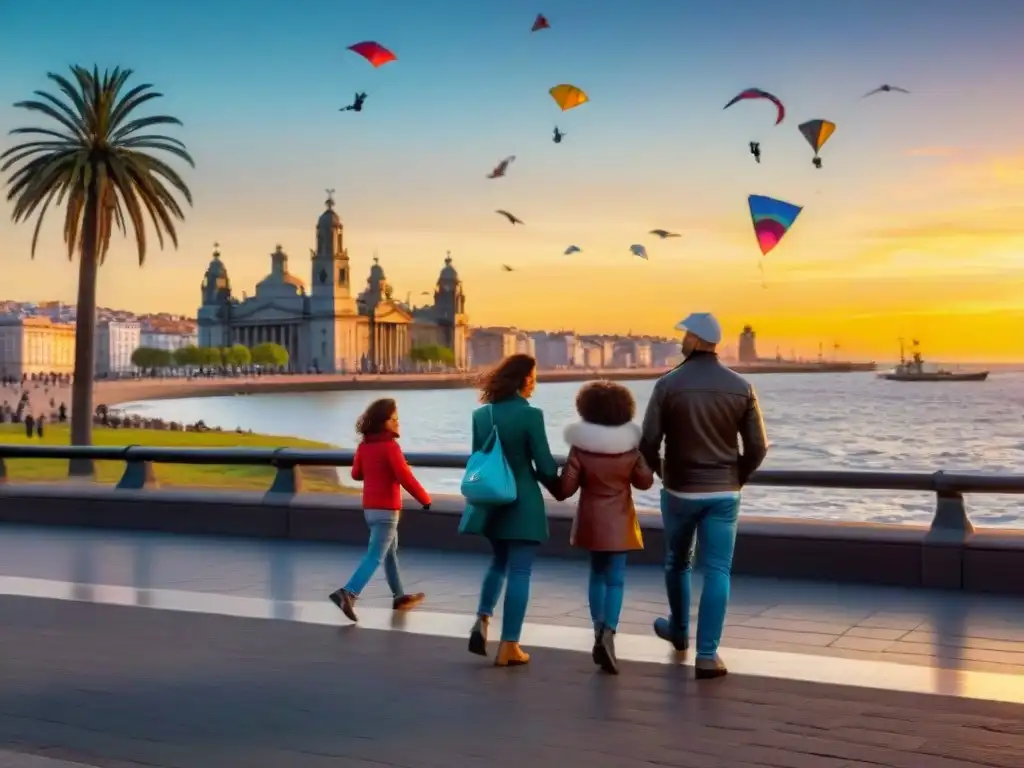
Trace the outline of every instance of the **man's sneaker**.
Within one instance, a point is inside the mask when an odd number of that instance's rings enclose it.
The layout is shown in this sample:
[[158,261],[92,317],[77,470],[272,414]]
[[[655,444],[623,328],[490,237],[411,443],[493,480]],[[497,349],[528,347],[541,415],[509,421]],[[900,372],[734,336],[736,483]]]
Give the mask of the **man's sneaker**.
[[353,622],[358,622],[358,618],[354,610],[354,605],[357,599],[354,594],[343,588],[337,590],[329,595],[329,599],[340,609],[347,618]]
[[686,630],[680,628],[674,627],[671,621],[665,618],[657,618],[653,624],[653,628],[656,635],[661,639],[672,644],[674,648],[677,652],[685,652],[688,648],[688,638]]

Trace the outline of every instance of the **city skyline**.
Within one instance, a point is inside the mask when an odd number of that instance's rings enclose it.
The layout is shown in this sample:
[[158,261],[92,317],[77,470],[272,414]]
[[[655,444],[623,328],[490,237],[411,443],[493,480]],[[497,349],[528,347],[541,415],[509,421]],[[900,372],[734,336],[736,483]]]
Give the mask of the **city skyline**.
[[[771,23],[727,1],[708,9],[676,9],[644,0],[632,4],[549,2],[542,8],[485,8],[455,0],[401,10],[343,9],[337,25],[310,25],[324,9],[304,0],[257,15],[227,0],[215,12],[189,1],[160,11],[161,38],[152,36],[153,12],[113,0],[101,4],[108,14],[58,0],[47,7],[65,23],[40,40],[38,10],[5,8],[0,132],[38,119],[10,107],[48,84],[44,75],[73,63],[129,66],[166,96],[153,109],[178,116],[198,167],[186,176],[197,201],[181,228],[181,250],[152,251],[140,271],[129,240],[116,238],[99,281],[99,303],[139,312],[194,313],[204,269],[218,241],[237,289],[246,291],[266,275],[267,255],[281,242],[301,275],[326,187],[334,187],[356,278],[364,280],[376,250],[399,298],[433,288],[439,260],[450,250],[465,284],[472,326],[571,327],[580,332],[672,336],[674,323],[693,308],[715,311],[732,337],[748,322],[783,349],[809,358],[838,339],[846,357],[893,359],[901,336],[921,338],[927,358],[994,361],[1020,359],[1013,343],[1024,334],[1024,240],[1017,222],[1024,206],[1024,116],[1014,75],[1024,61],[1015,34],[1024,11],[1006,3],[935,1],[926,14],[874,0],[807,11],[808,3],[775,2]],[[13,227],[8,203],[0,204],[0,235],[9,295],[74,302],[77,270],[67,263],[58,214],[48,216],[35,263],[28,257],[32,226]],[[805,206],[799,221],[764,262],[765,285],[745,204],[749,193],[773,195]],[[795,125],[816,116],[838,124],[817,171]],[[721,107],[741,89],[756,86],[779,94],[790,113],[775,129],[763,103]],[[375,70],[344,48],[362,39],[376,39],[398,53],[398,61]],[[562,115],[546,90],[563,81],[585,88],[593,101]],[[362,114],[337,112],[356,89],[371,94]],[[518,155],[504,179],[483,178],[498,160]],[[906,87],[913,93],[860,96],[884,82]],[[658,242],[643,233],[662,226],[683,236]],[[529,33],[537,9],[550,18],[552,29]],[[527,223],[514,229],[493,212],[507,208]],[[754,138],[762,141],[763,163],[757,166],[745,149]],[[647,244],[649,262],[627,253],[631,242]],[[556,123],[568,135],[558,146],[549,137]],[[584,252],[562,256],[571,242]]]

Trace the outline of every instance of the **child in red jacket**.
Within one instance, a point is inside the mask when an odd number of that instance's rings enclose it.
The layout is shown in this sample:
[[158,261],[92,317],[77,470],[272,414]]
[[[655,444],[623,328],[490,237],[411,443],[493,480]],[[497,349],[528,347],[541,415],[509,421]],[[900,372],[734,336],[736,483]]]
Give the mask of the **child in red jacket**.
[[392,398],[374,400],[356,422],[356,429],[363,437],[356,451],[351,472],[353,479],[363,482],[362,500],[365,519],[370,531],[367,552],[347,584],[330,595],[330,600],[353,622],[358,621],[353,604],[383,561],[387,583],[394,596],[393,610],[410,610],[426,599],[423,593],[408,594],[404,591],[399,570],[397,530],[402,502],[401,488],[405,489],[426,509],[430,509],[431,497],[414,476],[397,442],[399,426],[396,402]]

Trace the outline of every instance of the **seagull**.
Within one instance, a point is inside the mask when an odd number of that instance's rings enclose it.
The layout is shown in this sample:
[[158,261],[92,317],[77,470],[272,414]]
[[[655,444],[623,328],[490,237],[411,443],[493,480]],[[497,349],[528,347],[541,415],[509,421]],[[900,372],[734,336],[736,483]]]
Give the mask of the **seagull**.
[[509,166],[516,158],[516,155],[511,155],[502,160],[492,171],[486,178],[492,179],[504,177]]
[[425,296],[429,296],[432,294],[428,291],[422,291],[420,295]]
[[519,224],[524,224],[524,222],[509,212],[501,209],[494,211],[500,215],[504,216],[512,225]]
[[649,232],[649,234],[655,235],[662,239],[670,238],[675,237],[680,237],[679,233],[675,233],[662,229],[654,229]]
[[502,264],[502,269],[506,272],[512,272],[513,268],[510,266],[506,264]]
[[575,253],[581,252],[582,249],[575,245],[570,245],[564,250],[564,255],[569,255]]
[[884,84],[866,94],[861,98],[864,98],[880,92],[896,92],[908,94],[911,92],[909,90],[887,84]]
[[630,250],[632,254],[646,260],[648,259],[648,255],[646,249],[643,245],[639,244],[634,244],[630,246]]

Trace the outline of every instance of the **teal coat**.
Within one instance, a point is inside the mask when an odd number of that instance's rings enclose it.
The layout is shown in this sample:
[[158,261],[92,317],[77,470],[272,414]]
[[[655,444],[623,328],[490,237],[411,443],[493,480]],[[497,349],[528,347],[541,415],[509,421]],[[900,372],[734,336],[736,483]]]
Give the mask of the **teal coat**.
[[476,409],[472,416],[472,451],[476,452],[483,447],[492,430],[491,414],[498,432],[507,462],[516,480],[517,500],[506,506],[491,508],[488,512],[484,534],[488,539],[525,541],[541,543],[548,539],[549,533],[545,504],[540,485],[541,481],[548,484],[557,482],[558,467],[548,444],[542,410],[529,405],[526,399],[517,395],[496,403]]

